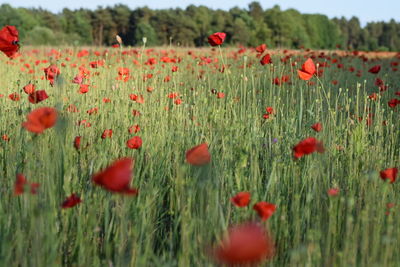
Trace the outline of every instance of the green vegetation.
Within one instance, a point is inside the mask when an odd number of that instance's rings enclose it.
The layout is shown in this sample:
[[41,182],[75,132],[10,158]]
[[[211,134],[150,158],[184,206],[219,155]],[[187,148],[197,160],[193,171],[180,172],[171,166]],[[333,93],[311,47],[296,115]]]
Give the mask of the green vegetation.
[[[400,238],[399,181],[391,184],[379,178],[379,171],[400,165],[400,114],[398,108],[388,107],[388,101],[395,96],[400,80],[390,65],[396,59],[365,62],[359,57],[341,57],[333,55],[322,55],[314,61],[327,64],[321,77],[313,77],[309,83],[298,78],[296,72],[304,61],[304,56],[292,56],[283,64],[279,55],[272,55],[273,65],[260,66],[254,51],[238,54],[232,50],[191,49],[191,55],[184,49],[153,50],[111,49],[96,54],[93,47],[86,56],[76,57],[78,50],[74,48],[54,50],[50,59],[46,50],[30,53],[22,48],[22,56],[7,65],[5,56],[0,56],[1,117],[0,134],[8,136],[9,141],[0,140],[0,176],[2,180],[0,206],[0,266],[213,266],[208,249],[219,240],[227,226],[252,219],[259,219],[251,207],[256,201],[267,201],[277,205],[277,210],[264,225],[268,225],[276,241],[277,253],[270,266],[397,266],[400,262]],[[94,185],[91,176],[118,158],[127,156],[135,159],[133,186],[140,190],[137,197],[110,193]],[[37,136],[20,127],[30,110],[41,106],[56,107],[59,113],[58,125]],[[311,135],[324,142],[325,153],[308,155],[294,161],[292,147]],[[209,165],[201,167],[191,166],[185,162],[185,152],[192,147],[207,141],[212,158]],[[36,195],[26,192],[18,197],[13,194],[16,173],[23,173],[29,181],[41,184]],[[36,105],[30,104],[21,88],[30,82],[47,91],[49,98]],[[47,58],[62,69],[54,87],[40,78],[50,63],[34,63]],[[229,199],[239,191],[249,191],[252,195],[251,205],[246,209],[233,206]],[[77,193],[84,201],[71,209],[61,210],[61,202],[72,193]],[[85,74],[89,90],[86,94],[78,94],[79,86],[70,82],[80,72]],[[127,149],[126,140],[137,134],[143,139],[143,146],[138,150]],[[82,42],[100,41],[111,42],[112,35],[109,26],[102,26],[106,33],[101,39],[96,35],[90,40],[82,34]],[[376,77],[382,77],[386,86],[374,102],[367,96],[380,90],[375,84]],[[130,75],[126,82],[117,79],[119,67],[130,68]],[[237,10],[245,19],[238,19],[235,28],[254,20],[245,11]],[[33,38],[28,31],[46,33],[39,22],[25,33],[26,38]],[[382,69],[378,76],[367,71],[373,64],[382,64]],[[105,64],[96,68],[89,68],[89,61],[105,59]],[[271,82],[282,75],[289,75],[289,81],[276,85]],[[318,121],[323,124],[323,130],[317,134],[309,127]],[[82,136],[81,147],[78,151],[73,146],[74,136]],[[141,104],[131,100],[129,94],[142,95],[145,101]],[[314,25],[321,17],[308,15],[305,24]],[[101,139],[104,129],[113,129],[112,138]],[[128,132],[129,127],[136,124],[142,129],[134,135]],[[326,191],[331,188],[340,188],[338,196],[329,196]],[[262,118],[267,106],[275,110],[268,119]],[[7,95],[17,92],[21,97],[20,101],[11,101]],[[139,17],[153,18],[152,11],[144,9]],[[206,37],[208,29],[195,26],[200,36]],[[66,24],[56,16],[51,16],[62,30]],[[159,60],[166,55],[178,63],[163,63]],[[347,69],[351,66],[362,72],[361,78]],[[213,24],[222,17],[212,15],[207,23]],[[175,92],[182,104],[166,96]],[[84,20],[86,11],[71,12]],[[78,121],[89,121],[92,127],[79,126]],[[143,65],[149,58],[155,58],[156,64]],[[158,30],[154,29],[160,43],[165,41]],[[220,73],[222,55],[227,68]],[[220,59],[217,63],[205,63],[207,58]],[[217,98],[213,91],[226,93],[223,98]],[[254,12],[252,16],[262,18],[264,12]],[[139,32],[150,25],[143,24],[134,31]],[[86,111],[95,107],[99,110],[90,115]],[[179,66],[178,71],[172,73],[171,66]],[[134,116],[132,110],[138,110],[141,116]],[[193,12],[204,8],[189,7]],[[283,37],[273,42],[285,42]],[[346,67],[337,68],[339,63]]]
[[265,42],[272,48],[297,48],[302,47],[314,49],[332,49],[338,47],[345,49],[366,50],[400,51],[400,24],[392,19],[388,22],[370,22],[365,27],[361,27],[358,18],[354,17],[348,20],[344,18],[329,19],[327,16],[319,14],[302,14],[293,9],[281,10],[279,6],[264,10],[258,2],[252,2],[247,9],[233,8],[228,11],[214,10],[204,6],[198,6],[191,5],[184,9],[152,10],[146,7],[131,10],[126,6],[121,4],[106,8],[100,7],[95,10],[82,9],[76,10],[63,9],[58,15],[42,9],[13,8],[7,4],[0,5],[0,25],[13,25],[20,29],[22,43],[33,45],[41,44],[78,45],[110,45],[114,43],[116,34],[121,35],[125,45],[140,47],[143,35],[148,38],[148,45],[152,46],[173,44],[181,46],[207,46],[207,37],[214,32],[224,32],[228,34],[227,44],[236,45],[255,46]]

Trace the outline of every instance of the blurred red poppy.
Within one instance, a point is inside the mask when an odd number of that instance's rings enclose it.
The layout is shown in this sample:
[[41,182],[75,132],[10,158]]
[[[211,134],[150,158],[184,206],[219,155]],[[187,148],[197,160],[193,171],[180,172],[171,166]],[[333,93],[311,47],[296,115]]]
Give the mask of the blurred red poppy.
[[71,208],[77,205],[82,202],[80,198],[74,193],[73,194],[69,196],[69,197],[65,199],[61,206],[63,209],[70,208]]
[[0,51],[1,51],[6,55],[11,58],[13,58],[19,49],[19,43],[18,45],[19,39],[19,35],[18,31],[15,26],[11,26],[7,25],[0,30]]
[[74,138],[74,142],[73,144],[75,149],[78,150],[79,150],[81,142],[81,136],[77,136]]
[[255,48],[256,52],[260,54],[264,53],[264,52],[267,48],[266,44],[262,44],[260,45]]
[[19,101],[21,97],[20,96],[18,93],[15,92],[11,94],[10,93],[9,98],[13,101]]
[[112,192],[125,194],[130,195],[138,195],[138,190],[130,187],[131,177],[132,179],[132,173],[134,162],[134,160],[130,158],[122,158],[115,161],[109,166],[105,169],[97,173],[92,177],[92,181],[96,184],[103,187],[105,189]]
[[376,65],[374,66],[367,71],[374,74],[375,74],[379,73],[381,69],[381,65]]
[[216,32],[208,37],[208,43],[212,46],[216,46],[221,45],[224,41],[226,37],[226,33],[220,32]]
[[275,211],[276,209],[276,205],[274,204],[262,201],[263,202],[259,202],[254,205],[253,208],[258,214],[260,218],[264,221],[265,221],[271,217]]
[[207,164],[211,161],[211,156],[208,150],[208,146],[207,143],[204,143],[199,145],[192,148],[186,152],[186,160],[189,164],[197,166],[199,166]]
[[322,124],[320,123],[316,123],[310,127],[315,131],[318,132],[322,131]]
[[231,201],[235,206],[240,207],[245,207],[249,204],[251,196],[252,195],[248,192],[240,192],[235,195],[235,196],[231,198]]
[[339,188],[332,188],[328,189],[327,193],[328,195],[334,197],[332,196],[337,196],[339,194],[340,190]]
[[27,115],[27,121],[23,123],[23,127],[25,127],[28,131],[39,134],[43,132],[45,130],[52,127],[56,124],[57,118],[57,113],[56,109],[48,107],[42,107],[34,110]]
[[298,71],[299,78],[303,80],[310,80],[315,73],[316,73],[316,68],[314,63],[312,59],[310,58],[308,58],[306,62],[302,65],[302,69]]
[[131,149],[139,149],[142,145],[142,140],[139,136],[135,136],[133,137],[126,142],[127,147]]
[[234,226],[233,226],[228,229],[228,233],[226,237],[214,250],[214,256],[218,262],[231,266],[254,266],[272,258],[275,253],[275,245],[269,233],[261,225],[252,222]]
[[17,174],[14,186],[14,195],[20,195],[24,193],[27,186],[30,185],[30,189],[31,194],[36,194],[37,192],[37,188],[41,185],[37,183],[33,183],[29,184],[29,183],[23,174]]
[[44,69],[44,71],[46,79],[50,81],[50,85],[53,86],[54,84],[55,79],[60,75],[60,71],[58,67],[55,65],[50,65],[50,66]]
[[38,90],[31,94],[30,93],[28,99],[30,103],[36,104],[43,101],[44,100],[48,98],[48,96],[45,90]]
[[29,95],[35,92],[35,86],[36,88],[35,84],[27,84],[27,85],[23,87],[24,92]]
[[112,129],[108,129],[104,130],[101,136],[102,139],[111,138],[113,134],[113,133]]
[[305,155],[307,155],[315,152],[316,151],[323,154],[324,150],[323,143],[319,141],[313,137],[309,137],[300,142],[295,146],[293,148],[294,156],[295,158],[299,158]]
[[380,175],[381,179],[385,180],[386,179],[390,180],[390,183],[394,183],[396,180],[398,172],[398,168],[394,167],[395,168],[390,168],[380,171]]
[[264,55],[260,61],[261,65],[271,64],[272,62],[270,54],[266,54],[265,57]]

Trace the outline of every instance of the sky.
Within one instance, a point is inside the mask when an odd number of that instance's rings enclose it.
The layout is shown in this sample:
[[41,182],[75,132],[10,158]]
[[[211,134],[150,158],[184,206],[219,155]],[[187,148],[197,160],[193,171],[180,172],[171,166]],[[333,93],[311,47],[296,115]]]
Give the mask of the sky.
[[[305,0],[257,0],[266,9],[278,5],[284,10],[290,8],[294,8],[298,10],[302,13],[317,13],[324,14],[331,18],[344,16],[348,18],[356,15],[364,26],[369,21],[387,21],[392,18],[399,22],[400,20],[400,0]],[[251,1],[241,0],[168,0],[166,1],[132,0],[66,0],[62,1],[56,0],[0,0],[0,4],[8,3],[14,7],[40,7],[55,12],[59,12],[65,7],[72,9],[87,8],[94,9],[98,6],[112,6],[115,4],[121,3],[126,5],[133,9],[137,7],[147,6],[153,9],[175,8],[178,7],[184,8],[190,4],[199,5],[204,5],[214,9],[221,9],[228,10],[235,6],[246,8]]]

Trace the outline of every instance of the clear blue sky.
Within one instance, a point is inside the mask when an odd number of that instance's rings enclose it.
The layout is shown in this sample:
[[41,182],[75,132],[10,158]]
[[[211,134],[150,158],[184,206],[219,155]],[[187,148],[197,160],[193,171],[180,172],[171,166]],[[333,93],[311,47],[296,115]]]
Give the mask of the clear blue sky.
[[[277,4],[283,9],[294,8],[303,13],[318,13],[325,14],[330,17],[344,16],[348,18],[354,15],[358,17],[363,24],[370,21],[387,21],[393,18],[397,21],[400,21],[400,0],[258,0],[264,8],[270,8]],[[126,4],[132,9],[146,5],[153,9],[173,8],[178,7],[184,8],[190,4],[203,5],[216,9],[218,8],[227,10],[234,6],[245,7],[252,1],[240,0],[167,0],[160,1],[132,0],[66,0],[62,1],[56,0],[0,0],[0,4],[8,3],[15,7],[41,7],[54,12],[59,12],[65,7],[72,9],[76,9],[80,7],[94,9],[98,6],[112,6],[118,3]]]

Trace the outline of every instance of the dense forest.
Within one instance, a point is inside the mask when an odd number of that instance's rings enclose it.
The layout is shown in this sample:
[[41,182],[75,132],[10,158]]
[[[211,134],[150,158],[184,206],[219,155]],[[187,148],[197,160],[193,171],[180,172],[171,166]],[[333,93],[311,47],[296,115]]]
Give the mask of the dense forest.
[[99,7],[95,10],[83,9],[75,10],[63,9],[61,13],[55,14],[44,9],[24,8],[14,8],[7,4],[0,5],[0,26],[8,24],[17,26],[20,32],[20,37],[22,45],[112,45],[115,41],[116,34],[122,37],[124,45],[137,46],[142,45],[143,36],[147,38],[147,45],[156,46],[173,44],[183,46],[207,46],[207,36],[212,33],[221,31],[227,33],[226,45],[232,45],[255,46],[265,42],[270,48],[308,48],[331,49],[335,48],[365,50],[400,51],[400,24],[393,19],[388,22],[371,22],[362,27],[358,18],[354,17],[347,19],[343,17],[330,19],[326,16],[321,14],[301,14],[296,9],[281,10],[279,6],[264,10],[259,2],[251,2],[246,9],[235,7],[228,11],[211,9],[205,6],[197,6],[191,5],[184,9],[177,8],[173,9],[153,10],[146,7],[131,10],[128,6],[119,4],[112,7]]

